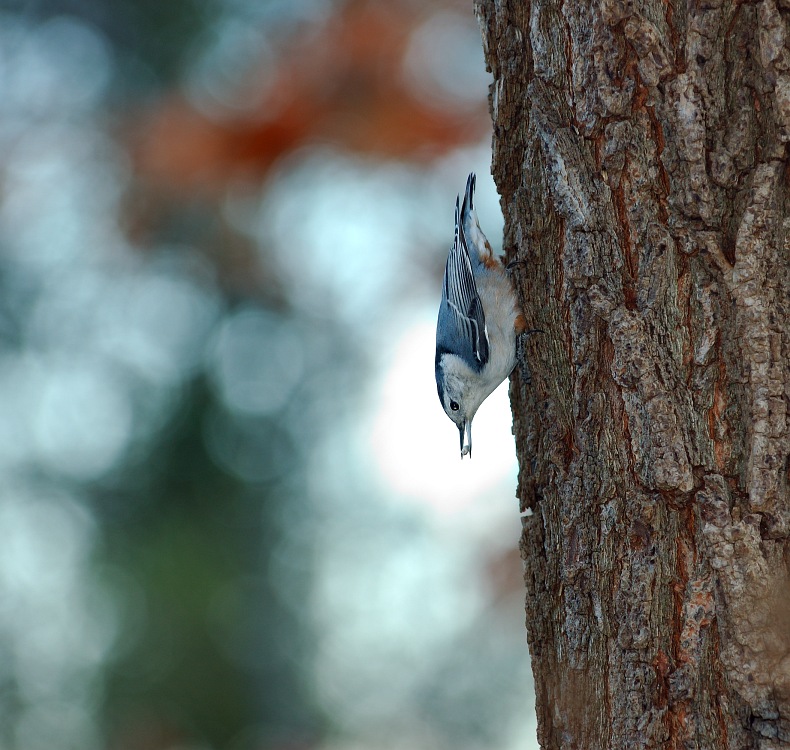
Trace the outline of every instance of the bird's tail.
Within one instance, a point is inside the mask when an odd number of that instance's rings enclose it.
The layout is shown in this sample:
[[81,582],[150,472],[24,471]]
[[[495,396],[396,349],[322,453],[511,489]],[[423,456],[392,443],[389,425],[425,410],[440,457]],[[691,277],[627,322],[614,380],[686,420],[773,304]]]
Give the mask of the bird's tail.
[[489,268],[499,268],[499,262],[494,258],[492,249],[487,239],[481,230],[474,203],[474,194],[476,183],[476,176],[473,171],[468,176],[464,198],[461,207],[460,219],[464,235],[469,246],[470,255],[474,263],[480,263]]
[[476,174],[473,172],[468,175],[461,213],[462,218],[465,224],[469,219],[473,219],[475,224],[477,223],[476,213],[474,207],[474,193],[476,182]]

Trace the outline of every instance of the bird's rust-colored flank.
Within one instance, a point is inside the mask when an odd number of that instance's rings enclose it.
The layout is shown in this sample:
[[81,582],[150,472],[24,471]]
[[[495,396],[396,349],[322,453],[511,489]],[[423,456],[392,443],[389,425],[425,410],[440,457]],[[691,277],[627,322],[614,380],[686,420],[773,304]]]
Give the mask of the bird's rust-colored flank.
[[527,322],[525,317],[523,313],[519,313],[514,322],[514,329],[517,335],[523,334],[527,329]]
[[486,238],[485,245],[485,251],[479,253],[480,260],[487,269],[492,270],[502,270],[502,263],[494,254],[490,245]]

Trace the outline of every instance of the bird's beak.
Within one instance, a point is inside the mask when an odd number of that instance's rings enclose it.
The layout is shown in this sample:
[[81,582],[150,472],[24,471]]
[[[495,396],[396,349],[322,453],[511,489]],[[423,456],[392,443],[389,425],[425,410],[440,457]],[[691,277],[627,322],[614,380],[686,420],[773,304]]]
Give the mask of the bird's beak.
[[460,440],[461,458],[468,454],[471,460],[472,443],[471,436],[471,420],[464,422],[458,426],[460,435]]

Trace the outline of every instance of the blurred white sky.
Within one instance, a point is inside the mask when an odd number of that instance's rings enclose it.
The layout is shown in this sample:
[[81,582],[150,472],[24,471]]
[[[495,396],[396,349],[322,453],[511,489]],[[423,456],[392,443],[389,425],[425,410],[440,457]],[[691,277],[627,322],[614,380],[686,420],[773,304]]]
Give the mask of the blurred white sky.
[[[495,488],[514,486],[517,470],[506,382],[485,401],[473,423],[474,450],[472,459],[461,459],[456,428],[443,412],[434,388],[433,361],[435,349],[435,322],[432,317],[426,316],[404,330],[400,341],[396,341],[392,358],[382,364],[382,380],[370,408],[374,414],[370,432],[370,448],[374,455],[376,467],[391,490],[404,500],[412,499],[428,505],[432,511],[444,515],[470,510],[475,499]],[[503,508],[513,511],[511,498],[504,497]]]
[[[374,377],[360,384],[360,407],[331,428],[316,454],[312,472],[315,496],[324,500],[318,510],[321,532],[315,612],[321,638],[317,684],[328,709],[349,724],[350,736],[377,738],[370,747],[431,747],[431,739],[421,734],[390,742],[377,735],[392,717],[419,713],[414,703],[443,644],[458,643],[471,628],[481,645],[493,636],[506,651],[510,666],[522,675],[499,700],[511,709],[510,741],[502,747],[537,748],[521,594],[499,624],[481,561],[515,549],[521,528],[516,491],[517,466],[506,382],[481,407],[473,423],[474,457],[461,459],[457,430],[440,407],[434,377],[435,331],[441,277],[410,279],[414,247],[440,247],[441,267],[452,236],[455,194],[464,187],[468,170],[478,172],[479,214],[495,248],[500,245],[502,219],[488,165],[489,151],[483,144],[477,149],[455,154],[429,175],[378,166],[368,172],[357,161],[323,155],[315,170],[305,163],[296,172],[310,174],[291,199],[316,205],[318,220],[302,226],[304,248],[320,248],[308,269],[305,305],[327,298],[310,284],[329,288],[349,326],[353,326],[371,353]],[[294,276],[306,270],[298,242],[283,262],[292,263]],[[352,194],[357,222],[330,205],[340,205],[347,190]],[[481,665],[472,668],[479,680],[492,679]],[[416,222],[425,227],[427,235],[414,236]],[[401,295],[404,277],[411,293]],[[274,213],[286,217],[289,210],[278,208]],[[277,206],[289,198],[279,195]]]

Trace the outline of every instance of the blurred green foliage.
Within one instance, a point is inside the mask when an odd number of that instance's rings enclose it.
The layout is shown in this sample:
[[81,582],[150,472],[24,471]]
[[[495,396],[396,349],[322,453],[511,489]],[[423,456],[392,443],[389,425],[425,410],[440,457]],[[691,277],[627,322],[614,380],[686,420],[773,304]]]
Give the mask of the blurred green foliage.
[[186,69],[188,54],[195,44],[209,33],[226,3],[221,0],[102,0],[4,0],[0,6],[35,23],[59,16],[66,16],[78,19],[96,28],[110,45],[117,63],[115,84],[118,89],[110,97],[110,102],[122,104],[120,97],[134,96],[175,85]]
[[[206,452],[204,436],[207,416],[220,406],[202,377],[187,387],[179,412],[151,448],[150,472],[145,465],[133,468],[144,473],[143,482],[120,474],[114,491],[97,492],[95,505],[105,536],[98,564],[123,571],[133,582],[133,601],[120,606],[122,611],[135,607],[139,612],[121,625],[119,654],[108,664],[105,720],[122,748],[139,741],[140,723],[183,741],[203,741],[212,747],[226,748],[244,727],[264,726],[273,737],[300,737],[319,728],[316,709],[312,707],[304,667],[309,660],[311,638],[307,630],[309,620],[284,606],[266,571],[284,532],[277,525],[281,502],[300,502],[298,497],[286,497],[272,485],[249,486],[221,470]],[[119,505],[126,510],[115,519]],[[298,552],[309,557],[308,547]],[[265,441],[257,447],[266,453]]]

